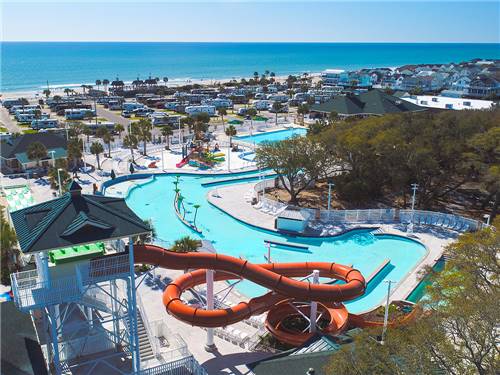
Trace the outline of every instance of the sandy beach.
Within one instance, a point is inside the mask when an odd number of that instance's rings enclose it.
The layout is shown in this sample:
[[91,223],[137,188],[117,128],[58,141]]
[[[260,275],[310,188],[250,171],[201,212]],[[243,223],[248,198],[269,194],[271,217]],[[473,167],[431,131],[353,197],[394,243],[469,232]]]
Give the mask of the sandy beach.
[[[172,79],[165,84],[161,82],[157,87],[162,87],[173,88],[186,85],[193,85],[195,84],[209,86],[217,85],[219,83],[225,83],[234,80],[240,81],[243,78],[248,79],[252,77],[234,77],[230,78],[212,78],[192,79],[188,78]],[[40,88],[35,90],[29,90],[9,91],[0,93],[0,99],[13,99],[23,97],[29,100],[39,99],[44,97],[43,92],[44,88]],[[77,93],[82,93],[83,91],[81,85],[95,85],[95,83],[83,83],[79,84],[70,84],[48,85],[52,96],[55,95],[65,96],[64,89],[68,88],[72,89]],[[313,73],[308,73],[308,76],[313,79],[313,82],[319,79],[322,74],[318,72]],[[276,81],[283,82],[287,80],[287,75],[273,77]],[[132,81],[123,81],[127,85],[132,84]]]

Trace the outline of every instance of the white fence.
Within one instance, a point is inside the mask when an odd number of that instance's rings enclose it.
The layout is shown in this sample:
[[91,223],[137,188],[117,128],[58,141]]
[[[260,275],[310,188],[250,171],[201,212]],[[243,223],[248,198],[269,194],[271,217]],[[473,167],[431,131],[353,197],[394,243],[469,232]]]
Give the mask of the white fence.
[[[303,208],[296,208],[310,213],[311,217],[324,223],[341,224],[372,224],[395,223],[434,226],[453,230],[461,232],[474,231],[487,226],[480,221],[458,215],[423,210],[377,209],[355,210],[331,210]],[[264,212],[271,214],[282,211],[286,207],[292,207],[286,203],[280,202],[264,197],[263,193],[263,189],[275,187],[275,180],[264,180],[254,185],[255,195],[259,198],[260,203],[260,207],[264,207]]]

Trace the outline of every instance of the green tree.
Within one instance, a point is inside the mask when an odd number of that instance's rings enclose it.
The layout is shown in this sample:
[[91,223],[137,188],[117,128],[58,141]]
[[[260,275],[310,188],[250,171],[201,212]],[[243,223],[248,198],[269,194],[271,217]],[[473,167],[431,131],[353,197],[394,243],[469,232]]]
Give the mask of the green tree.
[[226,108],[218,108],[218,110],[217,110],[220,117],[221,117],[221,121],[223,126],[224,132],[225,130],[224,116],[228,115],[227,114],[227,112]]
[[143,154],[147,156],[147,142],[151,141],[152,137],[152,125],[151,120],[142,118],[137,122],[132,123],[132,133],[136,135],[138,140],[143,142]]
[[17,238],[14,230],[4,216],[5,212],[4,206],[0,206],[0,225],[1,229],[0,238],[0,249],[1,255],[0,259],[1,271],[1,283],[5,285],[10,285],[10,274],[13,269],[17,268],[19,253],[16,247],[17,245]]
[[99,90],[102,83],[103,82],[99,79],[98,78],[95,82],[96,87],[97,85],[97,90]]
[[301,116],[301,124],[304,125],[304,119],[305,115],[309,113],[309,106],[306,104],[300,104],[297,109],[297,114]]
[[356,339],[354,345],[345,346],[337,354],[333,355],[327,370],[330,374],[429,374],[441,372],[454,375],[470,374],[491,375],[496,374],[500,364],[498,345],[500,317],[498,313],[498,301],[500,297],[500,266],[498,260],[500,249],[500,220],[494,222],[494,228],[489,228],[473,233],[462,235],[458,240],[447,247],[445,251],[449,256],[444,270],[438,273],[429,270],[431,283],[427,288],[427,296],[419,303],[425,312],[418,320],[407,325],[388,329],[384,346],[379,344],[368,335],[377,333],[372,331],[367,331]]
[[298,194],[309,186],[318,179],[326,177],[331,173],[330,171],[333,161],[325,151],[324,147],[319,143],[305,137],[292,137],[292,138],[277,142],[262,142],[256,152],[255,158],[258,168],[268,168],[274,170],[278,176],[282,185],[288,192],[290,196],[290,203],[298,205]]
[[161,128],[161,133],[165,138],[166,136],[166,141],[167,145],[166,146],[168,150],[170,147],[170,136],[174,135],[173,134],[173,132],[172,128],[168,125],[167,125]]
[[90,151],[90,152],[96,156],[97,166],[98,164],[98,169],[101,170],[100,161],[100,155],[104,150],[104,149],[101,143],[97,141],[95,141],[91,144]]
[[196,114],[193,116],[194,122],[194,126],[193,124],[196,139],[202,139],[204,135],[204,134],[208,129],[210,118],[209,114],[205,112],[201,112]]
[[82,152],[83,148],[83,141],[77,138],[71,138],[68,142],[67,150],[68,158],[72,161],[72,165],[73,167],[77,167],[78,166],[83,154]]
[[48,154],[47,147],[46,149],[45,145],[40,142],[33,142],[28,146],[27,151],[27,155],[28,159],[32,160],[36,160],[36,162],[37,168],[40,164],[40,160],[43,159],[47,158]]
[[123,125],[121,124],[117,124],[114,126],[114,130],[119,133],[118,134],[118,135],[120,139],[122,134],[125,130],[125,129]]
[[115,141],[113,136],[107,127],[103,126],[100,126],[96,131],[96,136],[102,139],[104,143],[108,146],[108,157],[111,158],[111,142]]
[[133,150],[137,148],[138,144],[138,140],[136,136],[133,134],[126,134],[123,140],[123,145],[128,148],[130,149],[132,160],[133,164],[135,162]]
[[48,99],[51,93],[50,89],[45,89],[44,88],[43,93],[46,97],[46,99]]
[[229,125],[225,130],[225,135],[229,137],[229,142],[231,148],[232,146],[232,137],[233,137],[237,134],[237,130],[236,129],[233,125]]
[[277,101],[274,101],[272,105],[272,110],[275,114],[275,123],[276,127],[278,123],[278,113],[282,111],[283,110],[283,106],[281,102]]
[[55,166],[50,165],[48,172],[48,178],[51,184],[51,188],[55,190],[59,190],[59,177],[61,181],[61,192],[65,192],[68,186],[71,179],[70,175],[67,170],[68,168],[68,163],[66,159],[56,159]]
[[105,91],[107,91],[107,88],[110,82],[108,79],[103,79],[102,83],[104,86]]
[[192,238],[188,236],[185,236],[175,241],[171,249],[172,251],[182,253],[192,252],[196,252],[198,247],[199,247],[199,241]]
[[248,108],[247,113],[248,117],[249,115],[251,126],[252,129],[253,127],[253,119],[257,114],[257,110],[255,108],[251,107],[252,108]]
[[83,125],[85,126],[84,127],[81,133],[85,135],[87,139],[87,143],[91,142],[90,141],[90,135],[94,134],[93,133],[92,129],[88,126]]
[[65,88],[64,91],[64,92],[68,97],[69,95],[72,91],[70,88]]

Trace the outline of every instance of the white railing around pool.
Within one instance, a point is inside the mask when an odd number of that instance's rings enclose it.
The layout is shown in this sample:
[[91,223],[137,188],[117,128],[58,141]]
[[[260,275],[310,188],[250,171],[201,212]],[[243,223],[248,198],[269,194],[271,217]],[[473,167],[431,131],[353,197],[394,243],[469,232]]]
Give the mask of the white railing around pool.
[[[295,207],[301,210],[309,212],[311,217],[324,223],[343,224],[386,224],[393,223],[410,224],[435,226],[462,232],[474,231],[487,226],[480,221],[458,215],[424,210],[396,209],[389,208],[385,209],[345,210],[320,210],[308,208],[301,208]],[[271,188],[276,186],[275,179],[259,181],[254,186],[255,195],[258,197],[260,207],[264,207],[264,212],[275,215],[277,212],[281,212],[285,207],[292,207],[286,203],[270,199],[264,196],[263,191],[267,188]]]

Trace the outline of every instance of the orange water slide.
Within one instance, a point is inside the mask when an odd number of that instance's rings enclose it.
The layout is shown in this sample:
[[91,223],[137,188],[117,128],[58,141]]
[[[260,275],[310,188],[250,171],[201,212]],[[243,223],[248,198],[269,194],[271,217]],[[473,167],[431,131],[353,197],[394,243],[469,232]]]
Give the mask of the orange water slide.
[[[318,262],[254,264],[245,260],[221,254],[199,253],[175,253],[154,245],[134,245],[135,263],[155,265],[171,269],[195,269],[195,271],[185,273],[168,285],[163,294],[163,302],[168,312],[180,320],[193,325],[204,327],[219,327],[229,325],[270,310],[266,326],[279,340],[281,334],[286,336],[283,341],[288,342],[287,337],[294,334],[284,332],[280,325],[280,320],[290,313],[288,301],[319,301],[318,312],[326,311],[330,321],[329,329],[332,333],[344,329],[348,318],[347,310],[340,302],[353,299],[363,294],[365,290],[365,280],[359,271],[350,267],[334,263]],[[237,279],[246,279],[269,289],[270,292],[225,309],[206,310],[188,305],[181,300],[182,293],[187,289],[206,283],[206,269],[215,270],[214,281]],[[309,275],[315,270],[320,270],[320,276],[344,280],[346,284],[313,284],[309,282],[296,280],[291,277],[304,277]],[[306,334],[299,340],[303,343]]]

